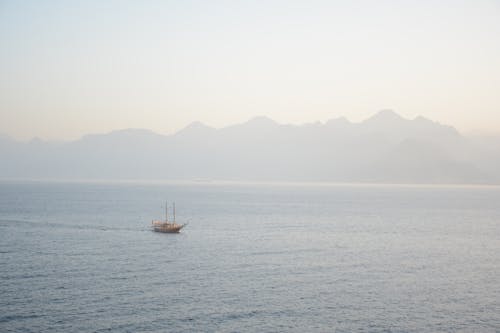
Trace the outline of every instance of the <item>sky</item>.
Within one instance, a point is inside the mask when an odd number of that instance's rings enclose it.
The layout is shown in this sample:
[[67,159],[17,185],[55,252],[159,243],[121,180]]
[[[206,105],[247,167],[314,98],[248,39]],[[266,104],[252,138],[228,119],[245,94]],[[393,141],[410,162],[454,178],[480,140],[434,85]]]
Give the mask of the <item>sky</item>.
[[196,120],[217,128],[245,121],[255,116],[265,115],[281,123],[308,123],[344,116],[353,121],[361,121],[381,109],[391,108],[404,117],[413,118],[419,115],[454,126],[462,132],[479,131],[500,134],[500,1],[425,1],[273,1],[12,1],[0,0],[0,133],[21,140],[37,137],[52,140],[72,140],[89,133],[102,133],[125,128],[146,128],[162,134],[173,133]]

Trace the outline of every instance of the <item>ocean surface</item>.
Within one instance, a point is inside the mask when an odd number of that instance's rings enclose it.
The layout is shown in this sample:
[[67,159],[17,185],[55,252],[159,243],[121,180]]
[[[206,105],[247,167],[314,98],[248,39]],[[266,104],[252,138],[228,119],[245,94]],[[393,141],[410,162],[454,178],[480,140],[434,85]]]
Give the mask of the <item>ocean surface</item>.
[[[500,332],[500,187],[315,185],[306,184],[142,183],[88,183],[0,182],[0,332]],[[151,220],[163,217],[166,199],[176,202],[178,222],[189,222],[181,234],[161,234],[150,231]]]

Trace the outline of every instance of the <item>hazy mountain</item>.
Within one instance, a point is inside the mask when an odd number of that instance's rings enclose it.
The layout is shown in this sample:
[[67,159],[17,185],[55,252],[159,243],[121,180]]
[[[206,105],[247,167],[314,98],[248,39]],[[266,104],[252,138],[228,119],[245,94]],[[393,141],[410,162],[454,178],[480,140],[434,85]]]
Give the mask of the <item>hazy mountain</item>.
[[406,119],[389,110],[383,110],[363,122],[353,123],[344,118],[333,119],[323,123],[312,123],[299,126],[279,124],[267,117],[256,117],[244,123],[217,129],[195,122],[173,135],[160,135],[144,129],[126,129],[105,134],[89,135],[75,141],[63,143],[55,143],[33,140],[27,143],[17,142],[0,135],[0,178],[103,179],[208,179],[243,180],[365,182],[414,183],[499,183],[500,141],[463,137],[453,128],[419,117],[412,120]]

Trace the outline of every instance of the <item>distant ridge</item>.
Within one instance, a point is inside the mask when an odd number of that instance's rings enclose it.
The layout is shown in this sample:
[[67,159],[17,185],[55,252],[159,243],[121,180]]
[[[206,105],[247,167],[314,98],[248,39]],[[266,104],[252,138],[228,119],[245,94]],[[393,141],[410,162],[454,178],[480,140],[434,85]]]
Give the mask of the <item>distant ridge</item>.
[[285,125],[263,116],[252,118],[246,122],[216,129],[196,121],[172,135],[161,135],[145,129],[125,129],[103,134],[87,135],[75,141],[54,143],[38,140],[26,143],[14,141],[7,137],[0,136],[0,178],[59,179],[164,179],[177,180],[207,179],[257,181],[314,181],[392,183],[500,183],[500,146],[493,150],[489,142],[477,141],[461,136],[453,127],[440,124],[420,116],[413,119],[406,119],[391,110],[382,110],[366,120],[354,123],[342,117],[326,121],[300,125]]

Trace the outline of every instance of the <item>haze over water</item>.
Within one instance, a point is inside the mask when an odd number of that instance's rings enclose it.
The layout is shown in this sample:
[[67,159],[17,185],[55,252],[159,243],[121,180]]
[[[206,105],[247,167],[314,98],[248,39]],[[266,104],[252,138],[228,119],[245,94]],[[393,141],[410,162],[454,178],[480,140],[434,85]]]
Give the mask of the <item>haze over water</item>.
[[[0,332],[500,332],[500,2],[495,0],[457,1],[327,1],[323,0],[209,1],[26,1],[0,0]],[[175,235],[151,232],[151,220],[163,218],[165,200],[176,202],[178,223],[190,223]],[[162,231],[179,227],[162,223]]]
[[[181,184],[2,182],[0,186],[0,330],[31,332],[190,332],[194,331],[221,332],[308,332],[437,332],[497,332],[500,328],[500,207],[500,189],[496,187],[299,185]],[[179,235],[160,234],[149,231],[150,220],[162,217],[164,199],[176,200],[178,221],[190,223]]]

